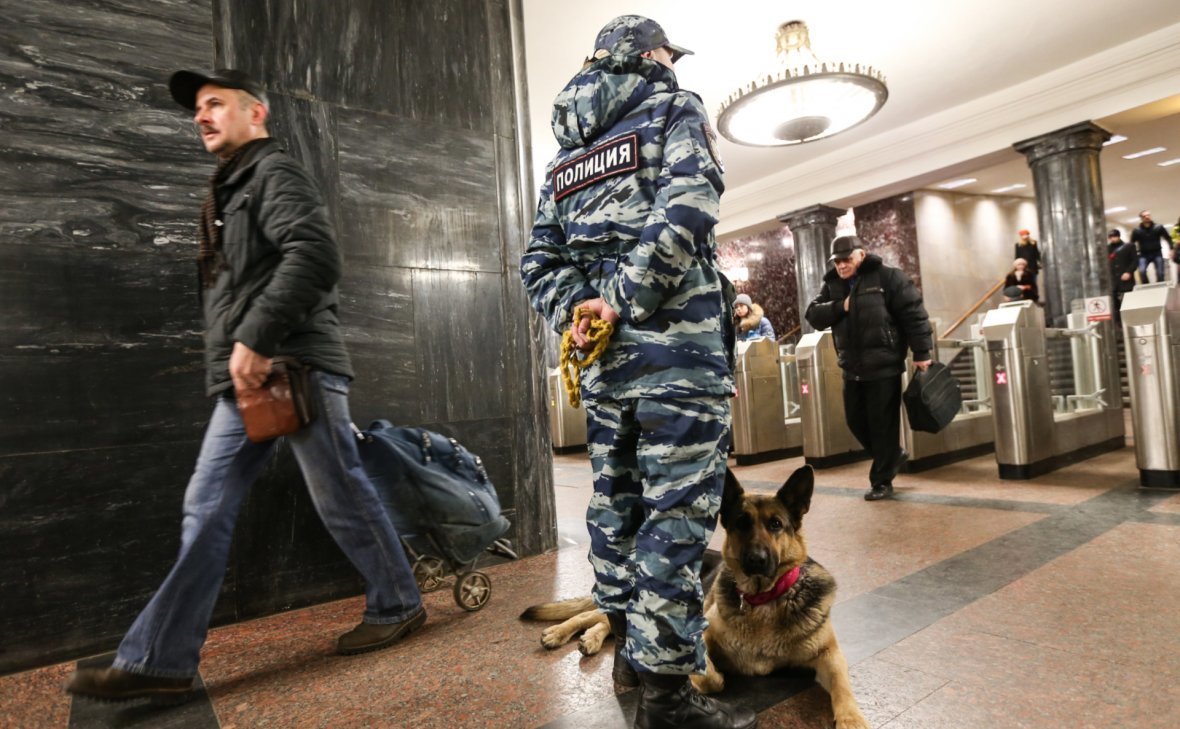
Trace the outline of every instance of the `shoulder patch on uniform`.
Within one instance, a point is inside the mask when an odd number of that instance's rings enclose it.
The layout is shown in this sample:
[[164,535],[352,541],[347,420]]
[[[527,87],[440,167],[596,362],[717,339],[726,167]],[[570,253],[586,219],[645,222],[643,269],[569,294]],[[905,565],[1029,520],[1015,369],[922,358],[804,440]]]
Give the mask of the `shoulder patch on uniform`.
[[564,163],[552,171],[552,184],[554,200],[559,200],[578,190],[594,183],[613,176],[638,169],[638,134],[631,134],[607,142]]
[[705,126],[705,134],[709,152],[716,166],[724,173],[725,168],[717,149],[717,135],[711,124],[706,119]]

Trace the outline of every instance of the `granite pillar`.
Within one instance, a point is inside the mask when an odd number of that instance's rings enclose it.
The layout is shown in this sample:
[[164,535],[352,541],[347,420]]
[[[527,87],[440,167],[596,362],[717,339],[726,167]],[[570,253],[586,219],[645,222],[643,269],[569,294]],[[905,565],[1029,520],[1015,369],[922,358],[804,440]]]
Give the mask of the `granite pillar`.
[[1093,296],[1108,295],[1111,289],[1107,264],[1104,205],[1099,156],[1103,144],[1112,134],[1090,120],[1016,143],[1013,148],[1026,156],[1033,175],[1038,211],[1042,266],[1039,282],[1041,297],[1046,306],[1046,321],[1052,326],[1064,326],[1073,300]]
[[798,293],[799,319],[804,333],[814,331],[804,317],[808,305],[821,289],[823,278],[829,267],[830,246],[835,237],[837,221],[847,211],[820,204],[812,206],[778,216],[778,220],[786,224],[790,229],[794,240],[796,277]]

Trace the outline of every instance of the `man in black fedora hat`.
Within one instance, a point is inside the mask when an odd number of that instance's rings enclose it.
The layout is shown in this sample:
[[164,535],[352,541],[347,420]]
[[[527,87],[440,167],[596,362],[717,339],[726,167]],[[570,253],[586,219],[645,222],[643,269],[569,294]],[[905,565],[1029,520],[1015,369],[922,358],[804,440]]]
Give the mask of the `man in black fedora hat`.
[[266,466],[276,441],[254,442],[248,438],[234,393],[263,387],[275,356],[294,357],[310,369],[309,397],[315,414],[310,423],[285,437],[298,462],[312,500],[323,523],[366,582],[366,604],[361,624],[338,639],[337,653],[352,654],[388,647],[422,625],[427,620],[418,588],[396,532],[360,462],[346,398],[353,372],[339,326],[337,284],[343,267],[325,203],[313,179],[267,133],[269,104],[263,87],[240,71],[224,68],[208,74],[182,70],[171,77],[170,90],[175,101],[191,111],[203,144],[219,160],[202,210],[197,261],[205,316],[206,391],[215,405],[185,497],[180,546],[176,563],[122,640],[111,668],[79,668],[66,689],[75,695],[108,701],[181,696],[191,691],[211,615],[224,575],[238,512],[252,484]]
[[923,371],[931,365],[932,332],[920,292],[902,270],[884,265],[880,257],[866,253],[862,241],[855,235],[837,237],[832,243],[830,261],[834,267],[825,274],[822,289],[806,309],[806,320],[817,330],[831,328],[840,366],[844,374],[844,405],[846,421],[853,434],[871,454],[870,487],[864,498],[873,502],[893,494],[893,479],[909,456],[900,444],[901,377],[905,370],[907,348],[913,352],[914,365]]

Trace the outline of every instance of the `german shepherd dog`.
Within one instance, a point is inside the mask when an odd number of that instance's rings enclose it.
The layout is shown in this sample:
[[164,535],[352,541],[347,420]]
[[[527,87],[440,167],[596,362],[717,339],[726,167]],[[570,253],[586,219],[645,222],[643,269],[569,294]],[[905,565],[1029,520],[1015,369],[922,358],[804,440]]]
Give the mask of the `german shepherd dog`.
[[[706,674],[692,677],[693,685],[704,694],[723,690],[726,671],[746,675],[766,675],[785,666],[813,668],[818,682],[830,693],[837,729],[869,729],[851,689],[847,663],[840,649],[829,617],[837,585],[829,572],[808,556],[801,518],[808,512],[814,488],[814,473],[809,465],[796,470],[775,495],[745,493],[733,473],[727,471],[720,515],[725,534],[720,563],[705,579],[708,590],[703,605],[709,624],[704,636],[707,656]],[[551,649],[564,644],[583,631],[578,648],[585,655],[597,654],[610,631],[606,616],[595,608],[589,597],[531,606],[520,617],[526,620],[564,620],[542,632],[542,645]]]

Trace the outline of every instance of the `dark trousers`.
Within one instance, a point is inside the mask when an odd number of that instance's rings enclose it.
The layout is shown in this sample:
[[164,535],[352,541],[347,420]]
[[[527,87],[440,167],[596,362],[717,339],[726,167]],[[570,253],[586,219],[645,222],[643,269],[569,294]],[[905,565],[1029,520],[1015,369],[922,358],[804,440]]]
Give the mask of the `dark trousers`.
[[900,441],[901,374],[890,377],[867,381],[844,380],[844,403],[846,423],[853,434],[871,455],[870,485],[878,485],[890,482],[892,478],[890,469],[899,452]]

